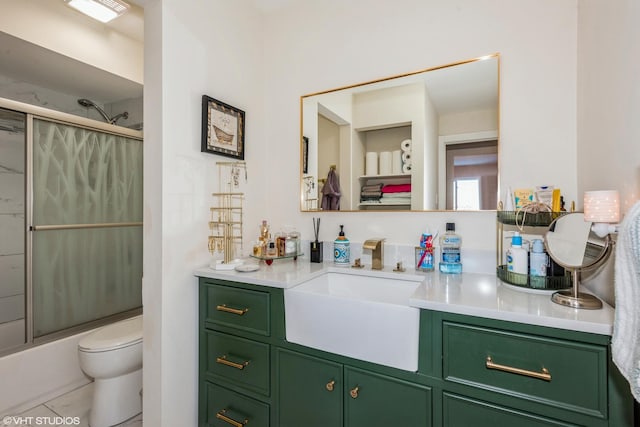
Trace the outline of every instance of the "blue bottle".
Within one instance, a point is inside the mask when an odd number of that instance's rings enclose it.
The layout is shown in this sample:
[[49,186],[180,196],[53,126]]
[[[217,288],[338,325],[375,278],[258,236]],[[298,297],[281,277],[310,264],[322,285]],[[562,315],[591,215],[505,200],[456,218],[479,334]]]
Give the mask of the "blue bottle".
[[455,233],[455,223],[446,223],[446,233],[440,238],[441,256],[441,261],[439,264],[439,270],[441,273],[456,274],[462,273],[461,252],[462,237]]

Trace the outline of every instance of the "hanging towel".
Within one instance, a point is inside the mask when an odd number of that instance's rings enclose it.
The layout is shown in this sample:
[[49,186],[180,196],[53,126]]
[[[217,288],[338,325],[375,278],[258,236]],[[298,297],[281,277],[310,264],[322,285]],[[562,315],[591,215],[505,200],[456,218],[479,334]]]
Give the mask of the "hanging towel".
[[339,179],[336,173],[334,168],[332,167],[329,172],[326,180],[322,190],[323,198],[322,196],[321,206],[322,210],[340,210],[340,201],[341,193]]
[[640,402],[640,202],[637,202],[626,215],[621,225],[616,245],[615,276],[615,315],[612,342],[612,357],[614,362],[628,382],[635,400]]

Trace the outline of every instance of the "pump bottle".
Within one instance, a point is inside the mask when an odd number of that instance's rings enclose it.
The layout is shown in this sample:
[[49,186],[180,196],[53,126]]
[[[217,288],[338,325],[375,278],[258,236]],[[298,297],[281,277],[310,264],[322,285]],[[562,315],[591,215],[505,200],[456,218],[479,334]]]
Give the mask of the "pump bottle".
[[528,274],[528,251],[522,247],[522,238],[518,232],[514,232],[512,238],[511,247],[507,251],[507,270],[514,273],[521,274]]
[[334,265],[339,266],[350,266],[350,242],[345,236],[343,229],[344,225],[340,225],[340,231],[338,236],[334,242]]

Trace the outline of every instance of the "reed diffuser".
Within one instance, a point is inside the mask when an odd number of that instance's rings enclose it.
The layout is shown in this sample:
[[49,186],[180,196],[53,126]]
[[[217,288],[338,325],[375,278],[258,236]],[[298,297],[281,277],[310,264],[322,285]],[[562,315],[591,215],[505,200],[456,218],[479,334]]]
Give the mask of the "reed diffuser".
[[312,218],[313,222],[314,232],[314,241],[310,242],[311,262],[316,263],[323,263],[323,242],[319,241],[320,218]]

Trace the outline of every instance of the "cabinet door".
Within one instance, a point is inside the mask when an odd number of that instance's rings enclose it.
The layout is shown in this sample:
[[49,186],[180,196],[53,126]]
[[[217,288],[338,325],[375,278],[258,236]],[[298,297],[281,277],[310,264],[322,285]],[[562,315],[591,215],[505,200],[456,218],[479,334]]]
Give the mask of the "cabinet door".
[[278,393],[277,400],[278,423],[279,427],[342,427],[342,393],[343,389],[342,370],[342,365],[335,363],[278,348],[276,352],[276,360],[278,376]]
[[428,427],[432,425],[432,410],[431,389],[425,386],[414,384],[401,380],[345,366],[345,383],[348,387],[345,391],[345,427],[386,427],[393,426]]

